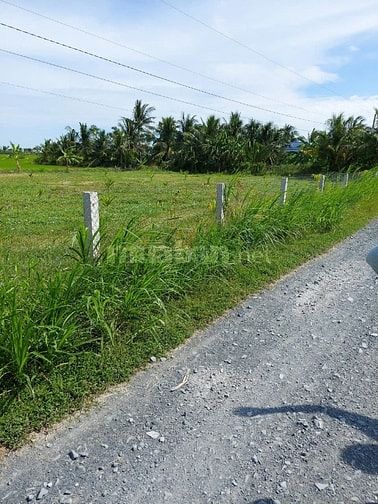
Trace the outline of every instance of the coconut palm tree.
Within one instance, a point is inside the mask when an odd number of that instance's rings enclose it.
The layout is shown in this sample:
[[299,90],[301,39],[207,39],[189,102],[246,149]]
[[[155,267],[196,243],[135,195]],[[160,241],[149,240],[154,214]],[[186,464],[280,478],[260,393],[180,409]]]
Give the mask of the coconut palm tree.
[[195,125],[196,127],[197,121],[196,116],[183,113],[182,114],[181,119],[178,120],[178,130],[183,136],[186,132],[187,133],[193,132]]
[[154,146],[154,150],[160,161],[165,162],[169,161],[172,155],[175,144],[177,140],[177,124],[175,120],[172,116],[168,116],[161,119],[156,130],[157,136]]
[[85,123],[79,123],[78,142],[80,146],[80,153],[83,159],[84,163],[89,165],[94,163],[91,158],[91,154],[92,146],[93,139],[98,130],[98,129],[95,125],[89,126]]
[[148,158],[149,147],[153,139],[153,127],[154,117],[151,116],[155,109],[147,104],[143,104],[141,100],[137,100],[133,110],[133,118],[122,117],[118,125],[122,132],[124,133],[126,142],[130,151],[128,156],[126,156],[125,163],[125,167],[133,167],[144,163]]
[[243,121],[242,121],[240,113],[236,112],[232,112],[228,121],[225,126],[227,131],[230,135],[235,137],[242,134],[243,128]]

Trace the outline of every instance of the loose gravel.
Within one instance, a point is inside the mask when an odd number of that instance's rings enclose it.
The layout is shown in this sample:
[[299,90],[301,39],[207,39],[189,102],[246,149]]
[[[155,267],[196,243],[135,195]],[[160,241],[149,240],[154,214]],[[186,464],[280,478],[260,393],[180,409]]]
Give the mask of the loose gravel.
[[366,253],[378,242],[378,220],[326,254],[309,262],[268,289],[252,297],[222,317],[206,330],[195,335],[166,359],[151,358],[151,364],[128,383],[109,392],[91,410],[64,422],[46,436],[39,435],[34,443],[6,457],[0,469],[0,502],[15,504],[38,501],[44,504],[143,504],[147,503],[230,504],[341,504],[378,502],[377,481],[377,440],[375,360],[378,337],[378,278],[365,262]]

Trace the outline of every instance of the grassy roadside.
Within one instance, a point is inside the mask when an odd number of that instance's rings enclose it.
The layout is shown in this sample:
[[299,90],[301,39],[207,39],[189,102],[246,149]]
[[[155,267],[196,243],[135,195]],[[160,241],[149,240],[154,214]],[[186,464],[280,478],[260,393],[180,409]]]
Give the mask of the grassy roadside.
[[[32,381],[18,388],[17,393],[10,394],[5,390],[0,396],[0,443],[10,448],[18,447],[30,432],[41,429],[82,406],[88,399],[111,385],[125,381],[153,355],[162,355],[182,342],[196,330],[203,327],[248,294],[260,289],[310,258],[326,250],[335,243],[348,236],[378,215],[378,202],[376,197],[363,197],[358,202],[352,203],[343,211],[342,218],[331,226],[316,226],[300,233],[289,233],[270,243],[261,242],[254,250],[253,260],[247,262],[239,261],[223,272],[207,270],[205,278],[196,277],[193,286],[177,296],[168,297],[165,302],[164,310],[158,314],[163,323],[154,328],[153,333],[142,334],[137,338],[132,337],[132,331],[128,330],[125,337],[114,340],[112,344],[105,343],[98,351],[87,351],[71,357],[60,365],[51,367]],[[235,240],[234,229],[244,233],[251,230],[241,220],[222,231],[214,231],[213,243],[220,235],[222,239]],[[287,223],[280,213],[280,227],[277,231],[279,237]],[[288,214],[292,228],[294,218],[299,219],[298,213]],[[270,219],[269,227],[277,221]],[[324,205],[327,212],[333,209]],[[247,214],[248,219],[253,219],[253,215]],[[260,217],[254,224],[262,222]]]

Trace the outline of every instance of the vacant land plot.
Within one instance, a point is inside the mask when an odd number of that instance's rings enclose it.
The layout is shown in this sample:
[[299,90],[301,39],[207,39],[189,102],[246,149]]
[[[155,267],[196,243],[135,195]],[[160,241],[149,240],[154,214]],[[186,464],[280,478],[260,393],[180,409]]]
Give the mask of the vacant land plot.
[[[110,234],[122,227],[134,216],[140,221],[140,226],[151,228],[160,232],[175,233],[175,238],[188,243],[200,222],[205,223],[214,220],[215,206],[215,188],[217,182],[225,182],[231,190],[229,212],[233,212],[244,203],[262,195],[279,196],[280,178],[275,176],[260,177],[244,175],[237,176],[223,175],[189,175],[151,170],[123,172],[109,169],[87,168],[70,168],[67,173],[64,167],[54,167],[34,165],[29,157],[21,161],[22,173],[16,173],[15,161],[0,155],[0,268],[15,266],[21,267],[36,259],[51,268],[63,260],[76,232],[83,223],[82,191],[99,191],[102,223],[105,232]],[[316,182],[309,179],[289,181],[289,196],[301,188],[316,187]]]
[[[127,380],[133,371],[141,366],[152,356],[161,356],[237,301],[348,235],[378,215],[378,179],[373,172],[361,174],[346,187],[339,183],[328,183],[324,192],[317,190],[317,180],[290,181],[288,200],[285,206],[278,205],[281,178],[272,176],[189,175],[149,170],[126,172],[104,169],[70,169],[25,165],[19,173],[3,158],[0,174],[0,443],[10,447],[18,446],[31,431],[45,426],[82,405],[88,397],[112,384]],[[85,236],[76,232],[83,224],[82,191],[97,190],[100,195],[102,226],[101,256],[94,262],[85,254]],[[222,227],[215,222],[215,185],[221,181],[227,184],[226,220]],[[76,259],[67,254],[76,234]]]

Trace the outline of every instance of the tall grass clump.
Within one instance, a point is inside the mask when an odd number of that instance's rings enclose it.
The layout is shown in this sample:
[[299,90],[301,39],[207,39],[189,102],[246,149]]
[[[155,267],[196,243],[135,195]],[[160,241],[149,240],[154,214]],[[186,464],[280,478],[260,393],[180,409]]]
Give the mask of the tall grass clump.
[[246,199],[240,211],[230,217],[224,227],[213,226],[211,230],[205,229],[196,235],[199,243],[225,244],[232,250],[247,250],[259,247],[271,247],[286,240],[302,238],[310,233],[322,233],[329,232],[338,228],[347,210],[357,204],[360,199],[367,201],[377,197],[378,191],[378,178],[371,173],[365,172],[346,188],[342,187],[338,184],[329,182],[326,189],[323,193],[309,189],[299,190],[290,196],[285,205],[280,206],[278,197],[270,198],[258,195],[252,195]]
[[[29,399],[28,408],[34,402],[37,388],[44,398],[49,394],[60,396],[67,386],[71,394],[65,409],[69,410],[78,392],[76,376],[89,361],[93,374],[98,376],[96,360],[100,355],[116,353],[121,349],[131,355],[136,345],[140,349],[159,340],[167,325],[178,314],[169,310],[198,288],[222,277],[227,278],[237,272],[241,265],[255,260],[254,252],[262,250],[268,254],[278,245],[314,234],[329,233],[337,229],[347,212],[362,200],[368,203],[378,196],[378,177],[365,172],[344,188],[329,182],[324,193],[312,190],[299,191],[291,195],[285,205],[281,206],[277,199],[255,196],[248,198],[236,212],[228,214],[224,225],[200,224],[188,248],[179,248],[172,245],[173,236],[159,235],[141,227],[132,219],[107,244],[103,238],[100,256],[93,261],[88,251],[88,238],[85,230],[79,230],[75,243],[69,252],[69,267],[49,275],[41,274],[36,266],[31,267],[27,275],[16,273],[0,282],[0,440],[9,445],[18,442],[29,428],[25,418],[18,430],[9,425],[6,414],[14,401]],[[84,390],[90,391],[98,386],[87,384],[92,379],[86,373]],[[50,411],[38,425],[55,414]],[[101,378],[106,384],[107,380],[105,371]],[[56,400],[51,410],[59,408]],[[185,318],[185,307],[179,315]],[[120,370],[119,380],[126,375]],[[259,265],[254,263],[254,271],[258,271]]]

